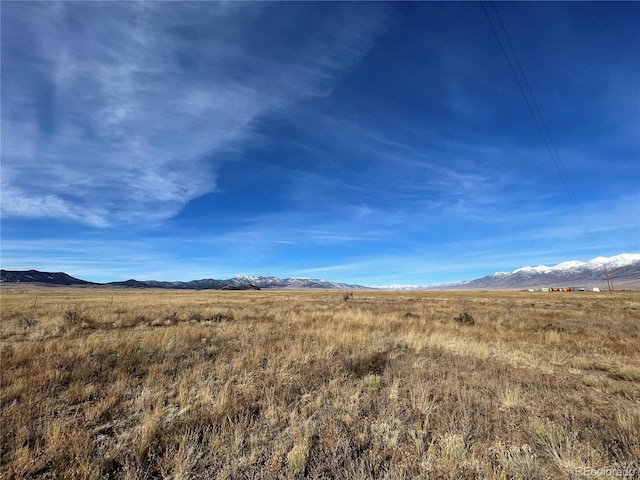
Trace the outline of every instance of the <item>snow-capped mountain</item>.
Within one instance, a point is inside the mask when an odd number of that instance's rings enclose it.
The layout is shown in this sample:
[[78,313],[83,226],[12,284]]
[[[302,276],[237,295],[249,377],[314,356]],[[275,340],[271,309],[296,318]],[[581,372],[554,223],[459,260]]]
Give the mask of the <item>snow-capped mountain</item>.
[[262,288],[311,289],[362,289],[367,287],[336,282],[332,282],[325,280],[302,277],[283,278],[272,276],[250,276],[242,275],[226,280],[229,284],[238,286],[247,285],[253,285]]
[[124,282],[113,282],[107,285],[118,286],[124,286],[148,288],[197,289],[195,290],[212,289],[237,290],[278,288],[279,289],[363,289],[368,287],[328,281],[319,279],[305,278],[283,278],[272,276],[255,276],[242,275],[224,280],[209,279],[195,280],[187,282],[170,282],[129,280]]
[[499,272],[474,280],[445,285],[442,285],[438,288],[465,289],[482,289],[521,288],[567,286],[601,287],[606,286],[605,266],[613,283],[621,288],[634,288],[640,286],[640,254],[636,253],[630,254],[626,253],[611,257],[598,257],[586,262],[574,260],[560,263],[554,266],[541,265],[534,267],[528,266],[520,268],[510,272]]
[[627,266],[640,261],[640,254],[621,254],[613,257],[597,257],[587,262],[583,262],[574,260],[560,263],[554,266],[549,266],[541,265],[534,267],[526,266],[510,272],[498,272],[493,275],[512,275],[520,272],[527,273],[570,272],[577,269],[584,270],[604,270],[605,264],[608,269],[613,269]]

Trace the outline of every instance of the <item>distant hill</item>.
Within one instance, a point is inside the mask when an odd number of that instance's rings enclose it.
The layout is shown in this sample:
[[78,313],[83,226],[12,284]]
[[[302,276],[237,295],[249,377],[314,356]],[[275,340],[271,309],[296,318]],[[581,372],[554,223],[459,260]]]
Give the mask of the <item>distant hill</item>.
[[227,280],[204,279],[185,282],[179,281],[140,281],[132,279],[127,281],[115,282],[111,282],[104,285],[111,286],[138,288],[182,289],[189,290],[203,290],[207,289],[224,290],[259,290],[260,287],[250,284],[234,284]]
[[307,278],[282,278],[270,276],[239,276],[224,280],[204,279],[184,282],[180,281],[141,281],[132,279],[124,281],[104,283],[94,283],[72,277],[64,273],[58,273],[40,272],[35,270],[25,271],[15,271],[1,270],[0,283],[31,283],[55,285],[89,285],[119,287],[200,290],[208,289],[223,290],[259,290],[263,288],[294,289],[364,289],[368,287],[332,282],[324,280]]
[[38,283],[54,285],[95,285],[97,284],[76,278],[62,272],[57,272],[53,273],[49,272],[42,272],[34,270],[24,271],[12,271],[2,269],[0,272],[0,282],[29,283]]

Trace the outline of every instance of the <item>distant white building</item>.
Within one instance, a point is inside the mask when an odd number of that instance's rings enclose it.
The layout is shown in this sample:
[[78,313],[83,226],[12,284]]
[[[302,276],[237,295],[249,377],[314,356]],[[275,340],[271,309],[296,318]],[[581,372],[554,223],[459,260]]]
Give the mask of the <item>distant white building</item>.
[[598,287],[594,287],[593,290],[593,292],[600,292],[600,289]]

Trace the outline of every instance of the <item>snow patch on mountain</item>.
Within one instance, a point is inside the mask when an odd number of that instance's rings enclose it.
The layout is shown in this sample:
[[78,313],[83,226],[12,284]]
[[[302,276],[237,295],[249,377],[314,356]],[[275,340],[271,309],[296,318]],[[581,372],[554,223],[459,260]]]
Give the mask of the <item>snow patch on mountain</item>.
[[386,285],[374,287],[374,288],[382,290],[417,290],[429,288],[431,287],[417,285],[399,284],[389,284],[391,285]]
[[549,266],[541,265],[534,267],[528,266],[517,269],[511,272],[499,272],[494,275],[506,275],[520,273],[544,273],[569,271],[579,269],[602,270],[605,265],[609,268],[617,268],[626,266],[634,263],[640,261],[640,254],[629,254],[626,253],[611,257],[597,257],[587,262],[573,260],[560,263],[554,266]]
[[450,288],[459,289],[470,288],[474,289],[483,288],[520,288],[538,286],[604,286],[606,282],[605,267],[614,283],[619,282],[631,286],[640,283],[640,253],[625,253],[610,257],[597,257],[588,261],[569,260],[553,266],[539,265],[534,267],[530,266],[522,267],[510,272],[498,272],[478,279],[439,286],[438,288]]

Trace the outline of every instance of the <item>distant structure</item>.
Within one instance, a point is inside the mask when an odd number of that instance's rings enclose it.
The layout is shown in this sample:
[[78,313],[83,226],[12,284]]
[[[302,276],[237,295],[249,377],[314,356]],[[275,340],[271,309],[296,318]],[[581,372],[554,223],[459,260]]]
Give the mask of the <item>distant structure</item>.
[[[544,292],[586,292],[588,291],[599,292],[601,291],[598,287],[594,287],[591,291],[588,287],[542,287],[537,291]],[[534,291],[534,289],[529,289],[530,293]]]

